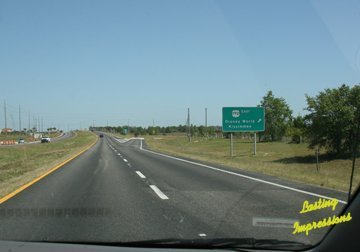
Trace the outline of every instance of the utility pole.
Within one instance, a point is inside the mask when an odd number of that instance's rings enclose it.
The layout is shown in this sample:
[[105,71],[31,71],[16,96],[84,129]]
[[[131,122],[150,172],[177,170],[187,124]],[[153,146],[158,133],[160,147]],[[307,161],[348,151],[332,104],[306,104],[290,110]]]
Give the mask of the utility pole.
[[191,128],[190,124],[191,126],[190,121],[190,110],[188,107],[188,116],[187,120],[188,128],[188,134],[189,142],[191,142]]
[[230,157],[233,157],[234,155],[234,153],[233,148],[234,150],[233,145],[233,134],[231,131],[230,136]]
[[28,131],[30,131],[31,124],[30,126],[31,123],[30,120],[30,112],[28,112]]
[[208,139],[208,135],[207,120],[207,108],[205,108],[205,134]]
[[7,129],[6,131],[7,127],[7,116],[6,111],[7,113],[6,108],[6,101],[4,101],[4,113],[5,121],[4,119],[5,125],[5,132],[7,132]]
[[36,126],[35,121],[35,117],[36,116],[32,115],[32,127],[34,130],[35,133]]
[[253,148],[254,146],[253,151],[254,153],[253,154],[255,157],[257,150],[256,148],[257,136],[256,132],[254,132],[254,144]]
[[9,126],[13,129],[11,130],[16,130],[16,125],[13,115],[14,114],[10,114],[10,118],[12,123],[10,125],[12,126]]
[[21,125],[21,108],[19,104],[19,132],[23,131],[22,130]]

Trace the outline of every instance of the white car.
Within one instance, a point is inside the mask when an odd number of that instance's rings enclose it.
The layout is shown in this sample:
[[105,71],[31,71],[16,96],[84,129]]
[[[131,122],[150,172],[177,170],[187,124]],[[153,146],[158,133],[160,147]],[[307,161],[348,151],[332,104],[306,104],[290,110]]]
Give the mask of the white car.
[[51,141],[50,137],[42,137],[41,139],[41,143],[46,143],[51,142]]

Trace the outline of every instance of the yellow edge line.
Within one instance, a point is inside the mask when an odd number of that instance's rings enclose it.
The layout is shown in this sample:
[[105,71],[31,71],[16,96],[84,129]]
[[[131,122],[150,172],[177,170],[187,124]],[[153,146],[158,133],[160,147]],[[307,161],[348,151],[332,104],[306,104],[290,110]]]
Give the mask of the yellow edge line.
[[13,197],[19,193],[37,182],[47,176],[53,172],[57,170],[69,162],[82,154],[88,150],[92,147],[98,142],[98,137],[96,140],[84,149],[79,152],[70,158],[57,165],[51,169],[33,180],[29,182],[12,192],[2,198],[0,198],[0,204],[1,204],[6,201]]

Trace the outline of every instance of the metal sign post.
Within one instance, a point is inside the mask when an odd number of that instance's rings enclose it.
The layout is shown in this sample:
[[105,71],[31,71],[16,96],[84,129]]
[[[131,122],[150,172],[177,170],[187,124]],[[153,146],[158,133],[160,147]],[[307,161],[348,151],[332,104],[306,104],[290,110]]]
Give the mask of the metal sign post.
[[230,132],[230,154],[233,158],[233,132],[254,132],[254,148],[253,146],[254,155],[256,155],[256,132],[260,132],[265,131],[265,111],[263,107],[223,107],[222,112],[222,132]]
[[256,140],[257,135],[256,137],[256,132],[254,132],[254,157],[256,154],[256,146],[257,138]]
[[234,156],[233,153],[233,135],[234,134],[230,133],[230,156],[233,157]]

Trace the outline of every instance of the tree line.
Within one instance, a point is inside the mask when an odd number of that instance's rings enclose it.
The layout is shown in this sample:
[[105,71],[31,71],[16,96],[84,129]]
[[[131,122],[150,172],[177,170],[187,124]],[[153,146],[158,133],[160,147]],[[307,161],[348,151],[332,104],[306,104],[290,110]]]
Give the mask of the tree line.
[[210,126],[206,127],[202,125],[200,126],[190,125],[190,131],[188,125],[179,125],[177,126],[168,126],[164,127],[156,126],[143,127],[127,126],[118,126],[114,127],[110,126],[90,127],[90,130],[105,131],[105,132],[116,133],[124,135],[129,134],[137,136],[148,135],[161,135],[181,133],[182,134],[191,134],[191,136],[204,137],[211,137],[222,136],[221,131],[221,126]]
[[[337,88],[326,89],[313,97],[305,95],[307,105],[305,109],[306,115],[301,115],[293,116],[293,112],[286,101],[283,97],[276,97],[271,90],[267,92],[258,105],[265,108],[265,131],[259,133],[259,137],[260,141],[278,141],[286,137],[290,139],[294,143],[307,142],[310,148],[324,148],[328,153],[336,155],[345,155],[351,153],[357,153],[360,135],[359,131],[360,117],[360,85],[355,85],[352,87],[344,84]],[[150,135],[182,133],[191,134],[191,136],[210,137],[223,136],[220,126],[208,126],[210,127],[191,125],[178,125],[180,126],[154,127],[130,127],[126,126],[110,127],[95,127],[90,129],[124,134],[145,135]],[[241,135],[250,135],[246,133]],[[223,135],[227,137],[228,133]]]
[[265,116],[266,130],[262,133],[263,137],[271,141],[276,141],[285,136],[291,137],[293,142],[298,143],[305,139],[311,149],[325,148],[328,153],[339,156],[357,152],[359,144],[360,134],[359,130],[360,124],[360,85],[355,85],[352,87],[344,84],[337,88],[326,89],[313,97],[305,95],[307,105],[305,109],[308,112],[303,116],[299,115],[295,117],[292,115],[292,111],[283,97],[276,98],[270,90],[263,98],[259,106],[265,107]]

